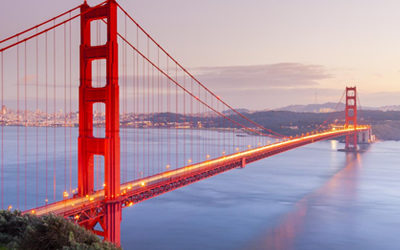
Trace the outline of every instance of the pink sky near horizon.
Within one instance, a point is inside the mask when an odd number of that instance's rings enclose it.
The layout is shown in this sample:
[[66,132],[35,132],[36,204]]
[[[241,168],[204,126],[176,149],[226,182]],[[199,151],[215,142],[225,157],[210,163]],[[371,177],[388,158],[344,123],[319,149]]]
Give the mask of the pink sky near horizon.
[[[224,99],[236,107],[255,109],[274,108],[294,104],[337,102],[346,85],[357,85],[363,106],[400,105],[400,64],[398,58],[400,58],[400,35],[398,31],[400,2],[396,1],[327,1],[313,0],[295,1],[251,0],[247,1],[233,0],[205,1],[183,0],[159,0],[137,1],[119,0],[120,4],[163,46],[182,64],[190,69],[211,89]],[[56,15],[81,3],[83,1],[41,0],[17,0],[4,2],[0,11],[0,38],[6,37]],[[87,1],[92,5],[101,1]]]

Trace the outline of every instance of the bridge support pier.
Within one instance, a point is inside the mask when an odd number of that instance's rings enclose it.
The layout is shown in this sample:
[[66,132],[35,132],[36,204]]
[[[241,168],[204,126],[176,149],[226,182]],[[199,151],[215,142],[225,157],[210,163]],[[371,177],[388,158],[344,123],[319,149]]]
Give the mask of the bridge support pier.
[[119,245],[120,245],[120,225],[122,217],[122,210],[121,203],[118,201],[112,201],[106,203],[105,212],[106,213],[104,219],[104,238]]
[[[105,201],[104,209],[105,213],[103,217],[89,222],[85,224],[89,229],[104,237],[104,239],[120,245],[120,235],[121,205],[118,199],[120,192],[120,148],[119,125],[119,97],[118,74],[118,55],[117,32],[117,5],[115,0],[108,0],[106,4],[98,7],[91,7],[85,2],[81,7],[81,34],[80,59],[79,115],[78,163],[78,196],[84,196],[89,195],[94,192],[94,172],[93,167],[94,159],[94,155],[100,155],[104,157],[104,189]],[[100,138],[94,137],[93,132],[93,105],[96,103],[105,103],[105,138]],[[102,20],[106,19],[107,31],[107,40],[105,44],[93,46],[91,44],[91,22],[95,20]],[[92,83],[92,62],[98,60],[106,60],[106,85],[103,87],[94,87]],[[105,232],[99,232],[93,229],[99,223]]]

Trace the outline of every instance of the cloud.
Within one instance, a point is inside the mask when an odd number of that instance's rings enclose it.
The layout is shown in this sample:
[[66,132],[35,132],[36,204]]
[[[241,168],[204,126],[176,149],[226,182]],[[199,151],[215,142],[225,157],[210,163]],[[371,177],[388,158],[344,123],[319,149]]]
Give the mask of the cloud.
[[295,103],[311,103],[314,101],[315,91],[318,87],[318,93],[319,97],[327,97],[327,99],[334,99],[334,95],[339,97],[342,91],[328,89],[324,89],[321,84],[324,80],[334,78],[323,65],[311,65],[299,63],[279,63],[275,64],[240,66],[204,67],[190,69],[199,80],[227,102],[232,104],[236,107],[241,107],[255,109],[275,108]]
[[298,63],[279,63],[277,64],[243,66],[208,67],[194,68],[192,70],[198,79],[212,88],[217,90],[221,89],[240,90],[259,90],[280,87],[280,88],[285,87],[289,88],[298,87],[310,87],[319,85],[319,81],[330,78],[332,77],[322,65],[309,65]]

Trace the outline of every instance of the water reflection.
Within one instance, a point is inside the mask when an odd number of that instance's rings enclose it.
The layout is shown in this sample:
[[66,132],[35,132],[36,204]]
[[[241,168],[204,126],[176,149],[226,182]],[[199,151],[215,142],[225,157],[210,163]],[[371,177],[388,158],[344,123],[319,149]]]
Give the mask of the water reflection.
[[331,145],[331,149],[334,150],[338,150],[338,146],[339,142],[336,140],[330,140]]
[[[346,159],[344,167],[339,171],[320,188],[299,200],[294,206],[294,210],[285,216],[276,227],[268,230],[244,248],[247,249],[290,249],[299,248],[299,246],[296,242],[296,236],[300,235],[304,230],[306,218],[309,214],[309,210],[318,206],[330,206],[333,201],[334,203],[341,202],[351,202],[357,199],[357,190],[359,173],[359,169],[362,167],[361,154],[346,153]],[[337,146],[332,144],[332,148]],[[347,222],[351,225],[351,220]],[[312,223],[318,223],[318,221],[314,222]]]

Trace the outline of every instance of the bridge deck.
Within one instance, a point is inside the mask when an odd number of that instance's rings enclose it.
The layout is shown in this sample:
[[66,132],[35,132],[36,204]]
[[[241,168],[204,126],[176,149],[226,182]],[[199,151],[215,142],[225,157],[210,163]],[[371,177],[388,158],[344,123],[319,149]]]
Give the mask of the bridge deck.
[[[121,185],[121,192],[118,201],[122,203],[122,207],[127,207],[145,200],[201,180],[238,167],[244,167],[246,164],[296,148],[304,145],[319,141],[347,135],[354,133],[354,128],[338,129],[311,135],[291,139],[229,155],[210,160],[184,167],[134,181],[125,183]],[[69,218],[81,224],[103,215],[103,204],[106,202],[104,198],[104,191],[100,190],[87,197],[76,197],[49,204],[41,207],[25,211],[25,213],[33,213],[38,215],[42,215],[48,213],[52,213]],[[356,131],[361,131],[369,129],[369,127],[359,126]]]

